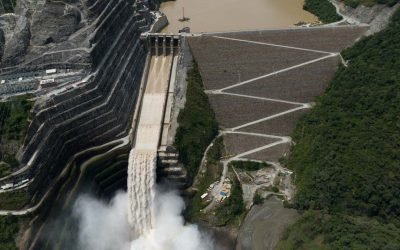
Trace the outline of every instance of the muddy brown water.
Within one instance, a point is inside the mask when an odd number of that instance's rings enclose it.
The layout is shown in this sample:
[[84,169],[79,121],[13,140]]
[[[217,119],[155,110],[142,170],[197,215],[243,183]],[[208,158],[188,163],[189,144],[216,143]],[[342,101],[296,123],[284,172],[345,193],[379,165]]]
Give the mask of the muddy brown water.
[[[190,27],[191,31],[197,33],[204,32],[235,31],[261,29],[276,29],[293,27],[295,23],[302,21],[310,23],[318,19],[310,13],[303,10],[304,0],[211,0],[178,0],[165,2],[161,4],[160,11],[166,14],[170,23],[162,32],[176,32],[186,26]],[[182,17],[182,8],[184,7],[185,16],[191,19],[187,22],[180,22],[178,19]]]

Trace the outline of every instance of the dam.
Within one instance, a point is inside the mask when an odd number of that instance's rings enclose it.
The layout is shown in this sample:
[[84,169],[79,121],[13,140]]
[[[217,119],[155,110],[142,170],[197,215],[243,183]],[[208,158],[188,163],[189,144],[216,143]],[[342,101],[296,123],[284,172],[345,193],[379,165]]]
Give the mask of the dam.
[[[71,225],[69,218],[60,218],[60,232],[53,232],[52,220],[69,211],[82,193],[88,192],[109,202],[117,190],[126,190],[128,194],[127,219],[132,229],[134,238],[148,233],[154,226],[156,183],[161,179],[170,181],[181,188],[187,188],[187,178],[184,166],[178,160],[179,155],[173,146],[176,102],[181,101],[177,96],[179,78],[185,83],[185,59],[192,65],[191,52],[198,63],[205,90],[220,126],[220,135],[226,140],[227,150],[232,157],[225,158],[224,168],[229,161],[240,159],[267,162],[280,170],[279,159],[288,152],[291,142],[290,133],[299,117],[314,105],[314,98],[323,93],[338,64],[341,60],[340,50],[350,46],[368,27],[330,27],[194,34],[152,33],[157,17],[152,11],[158,7],[154,1],[136,0],[85,0],[80,4],[74,3],[70,5],[52,2],[40,1],[25,14],[13,16],[22,25],[25,18],[36,18],[32,23],[33,36],[24,29],[13,38],[8,35],[0,72],[0,95],[9,98],[23,94],[33,95],[34,105],[24,141],[16,156],[20,164],[10,174],[0,177],[0,208],[0,215],[32,216],[27,242],[32,250],[52,249],[50,240],[43,236],[51,233],[58,245],[56,249],[68,249],[69,242],[76,237],[76,225]],[[56,13],[63,17],[64,27],[75,27],[72,31],[56,27],[38,14],[32,16],[34,8],[43,8],[39,14]],[[23,36],[29,46],[14,48],[10,46]],[[303,18],[289,19],[284,25],[285,29]],[[306,21],[313,22],[316,17],[302,13]],[[290,189],[282,189],[282,194],[290,197]],[[3,202],[10,197],[16,197],[12,204]],[[11,49],[18,50],[17,56],[10,56]],[[183,57],[182,48],[186,46],[190,46]],[[254,191],[244,190],[247,197]],[[71,236],[63,234],[71,230]],[[176,32],[174,24],[170,31]],[[252,187],[259,184],[249,183]]]

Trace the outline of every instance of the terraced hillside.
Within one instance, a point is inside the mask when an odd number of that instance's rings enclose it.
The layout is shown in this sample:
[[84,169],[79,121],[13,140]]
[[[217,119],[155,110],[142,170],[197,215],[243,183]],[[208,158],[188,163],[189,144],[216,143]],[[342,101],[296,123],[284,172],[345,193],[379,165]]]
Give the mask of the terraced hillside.
[[[62,2],[19,0],[15,9],[15,14],[0,17],[5,40],[1,50],[1,61],[0,78],[8,82],[15,81],[16,76],[24,78],[19,84],[24,84],[25,79],[35,81],[40,77],[49,78],[44,71],[50,69],[60,75],[58,85],[33,92],[36,101],[32,111],[32,120],[26,134],[25,143],[16,156],[20,165],[12,173],[0,179],[0,184],[8,187],[0,190],[0,213],[21,215],[33,213],[39,215],[33,222],[33,229],[46,232],[46,227],[41,227],[41,221],[51,213],[54,202],[60,206],[68,205],[75,195],[87,181],[95,183],[93,191],[103,195],[111,194],[115,189],[126,185],[127,154],[129,150],[129,132],[147,55],[146,49],[140,41],[141,32],[148,29],[152,21],[149,11],[153,2],[128,0],[94,0]],[[9,197],[23,197],[10,203]]]

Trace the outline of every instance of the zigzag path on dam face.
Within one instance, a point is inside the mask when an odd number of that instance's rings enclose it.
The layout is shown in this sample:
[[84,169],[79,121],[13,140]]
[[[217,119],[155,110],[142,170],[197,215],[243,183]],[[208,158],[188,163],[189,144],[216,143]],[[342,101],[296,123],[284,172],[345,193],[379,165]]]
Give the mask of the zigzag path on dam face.
[[[290,179],[291,171],[281,166],[279,160],[289,153],[291,142],[290,135],[299,118],[312,108],[316,97],[322,94],[340,63],[340,51],[351,45],[368,30],[365,26],[341,26],[300,29],[209,34],[188,39],[191,50],[199,68],[205,89],[220,126],[219,136],[223,137],[228,150],[234,148],[237,152],[229,151],[223,161],[225,174],[228,164],[234,161],[255,161],[268,163],[272,166],[274,174],[265,180],[257,179],[257,174],[249,171],[234,170],[235,175],[241,184],[243,191],[243,201],[251,206],[255,192],[272,185],[278,180],[276,185],[279,189],[279,194],[289,200],[293,198],[294,188]],[[261,206],[252,207],[241,225],[240,230],[233,233],[238,235],[236,250],[259,249],[273,249],[287,226],[293,223],[298,218],[297,211],[281,207],[283,202],[269,199]],[[214,198],[208,207],[209,211],[217,205]],[[275,225],[264,231],[259,229],[268,225]],[[254,180],[245,179],[250,173]],[[286,177],[280,178],[279,173]]]

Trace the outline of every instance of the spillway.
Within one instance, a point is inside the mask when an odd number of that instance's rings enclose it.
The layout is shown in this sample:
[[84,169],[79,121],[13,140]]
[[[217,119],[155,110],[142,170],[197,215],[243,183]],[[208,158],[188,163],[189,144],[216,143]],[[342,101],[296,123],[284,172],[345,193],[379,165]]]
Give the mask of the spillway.
[[129,161],[128,177],[129,207],[129,223],[134,231],[134,235],[141,235],[150,230],[153,223],[153,209],[152,205],[155,195],[155,181],[156,175],[155,171],[156,167],[157,155],[156,151],[152,150],[137,150],[133,149],[130,154]]
[[168,54],[154,55],[151,58],[150,65],[145,88],[141,103],[141,108],[132,149],[130,153],[128,167],[128,185],[127,185],[129,200],[129,206],[128,219],[133,231],[134,237],[147,233],[152,227],[154,220],[154,210],[153,203],[155,195],[156,170],[157,162],[157,153],[160,142],[170,78],[173,59],[173,53]]

